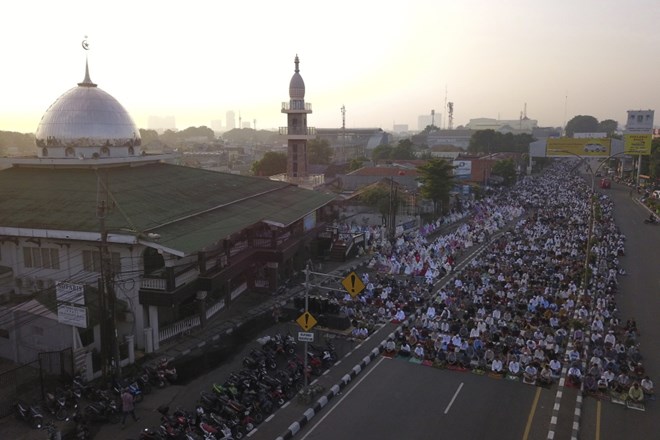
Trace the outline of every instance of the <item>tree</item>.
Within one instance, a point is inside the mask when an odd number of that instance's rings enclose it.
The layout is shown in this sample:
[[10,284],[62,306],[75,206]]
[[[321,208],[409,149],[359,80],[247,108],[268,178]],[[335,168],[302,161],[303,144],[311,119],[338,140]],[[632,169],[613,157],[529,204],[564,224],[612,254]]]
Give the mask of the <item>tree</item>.
[[353,171],[362,168],[365,159],[361,158],[354,158],[349,162],[348,171]]
[[333,150],[330,146],[329,142],[325,139],[311,139],[307,144],[307,148],[308,162],[312,164],[330,164],[333,154]]
[[365,188],[358,198],[362,204],[370,207],[381,214],[383,224],[388,226],[388,219],[392,213],[398,211],[398,207],[404,203],[404,195],[398,191],[398,184],[390,179],[386,181],[382,181]]
[[159,136],[156,130],[150,129],[139,129],[142,145],[146,145],[152,142],[158,141],[159,140]]
[[571,137],[576,133],[593,133],[599,131],[599,122],[595,117],[586,115],[578,115],[569,120],[566,125],[565,130],[566,136]]
[[468,151],[472,153],[485,153],[492,152],[499,150],[499,146],[501,139],[501,134],[491,129],[485,130],[478,130],[471,136]]
[[420,174],[417,180],[422,184],[421,189],[421,195],[426,198],[433,201],[434,206],[434,214],[443,213],[448,209],[450,196],[450,192],[454,184],[453,167],[449,162],[443,159],[432,159],[425,164],[417,168]]
[[372,159],[375,163],[380,160],[390,159],[393,151],[393,146],[386,144],[380,145],[374,148],[372,152]]
[[504,185],[510,185],[516,182],[516,169],[514,161],[509,159],[497,161],[492,168],[492,174],[502,177]]
[[501,133],[491,129],[485,130],[477,130],[471,137],[468,151],[474,153],[484,153],[513,152],[528,152],[529,144],[535,140],[531,134],[523,133],[519,134],[507,133]]
[[652,142],[651,152],[651,156],[642,156],[642,171],[647,174],[651,177],[653,181],[657,181],[660,177],[660,138],[655,138]]
[[261,160],[254,162],[252,166],[252,173],[257,176],[270,176],[278,174],[285,173],[287,169],[287,156],[285,153],[275,152],[266,152]]
[[401,139],[396,147],[392,149],[390,156],[391,159],[406,160],[415,159],[414,149],[414,145],[410,139]]
[[610,137],[617,131],[618,127],[618,122],[614,120],[611,119],[607,119],[600,122],[599,121],[598,128],[598,132],[603,132],[607,133],[607,136]]

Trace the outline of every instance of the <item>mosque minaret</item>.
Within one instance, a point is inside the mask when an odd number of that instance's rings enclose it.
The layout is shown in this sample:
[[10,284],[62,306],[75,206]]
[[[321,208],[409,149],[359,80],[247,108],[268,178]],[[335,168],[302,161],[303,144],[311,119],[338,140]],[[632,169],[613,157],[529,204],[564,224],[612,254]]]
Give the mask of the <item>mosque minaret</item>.
[[283,102],[281,112],[287,114],[287,127],[279,131],[287,136],[287,180],[293,183],[304,181],[309,175],[308,170],[307,141],[315,137],[315,129],[307,126],[307,114],[312,114],[312,108],[310,103],[305,103],[305,85],[302,77],[299,72],[299,59],[296,54],[295,61],[295,69],[289,85],[289,102]]

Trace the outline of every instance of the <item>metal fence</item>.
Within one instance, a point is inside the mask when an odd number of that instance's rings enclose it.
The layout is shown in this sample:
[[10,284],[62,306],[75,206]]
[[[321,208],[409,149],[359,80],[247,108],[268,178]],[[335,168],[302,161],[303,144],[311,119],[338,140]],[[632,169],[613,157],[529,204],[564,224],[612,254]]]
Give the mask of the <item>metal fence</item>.
[[40,353],[37,360],[0,373],[0,417],[4,417],[12,413],[16,400],[22,400],[29,403],[34,403],[43,399],[46,391],[53,391],[58,387],[71,381],[73,374],[73,352],[70,347],[61,351]]

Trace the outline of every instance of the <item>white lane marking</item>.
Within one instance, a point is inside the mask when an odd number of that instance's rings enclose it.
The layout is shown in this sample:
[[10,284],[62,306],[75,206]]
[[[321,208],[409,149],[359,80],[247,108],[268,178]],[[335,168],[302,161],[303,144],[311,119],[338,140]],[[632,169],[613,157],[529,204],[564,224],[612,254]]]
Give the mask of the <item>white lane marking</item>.
[[272,414],[264,420],[264,422],[268,422],[274,418],[275,416],[275,414]]
[[459,393],[464,385],[465,384],[461,382],[459,386],[451,400],[446,408],[444,412],[444,414],[447,414],[449,411]]
[[330,415],[335,408],[341,404],[343,400],[349,396],[352,391],[356,389],[359,384],[371,374],[376,368],[385,358],[381,357],[371,369],[357,382],[355,384],[348,392],[343,395],[341,399],[321,417],[314,426],[309,429],[309,431],[299,440],[304,440]]

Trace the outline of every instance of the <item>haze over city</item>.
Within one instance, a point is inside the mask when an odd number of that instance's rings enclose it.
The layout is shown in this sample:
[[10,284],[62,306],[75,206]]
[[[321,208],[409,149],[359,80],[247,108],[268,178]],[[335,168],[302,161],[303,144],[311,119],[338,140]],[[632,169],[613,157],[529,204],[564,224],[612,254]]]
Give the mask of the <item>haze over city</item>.
[[[0,130],[34,133],[44,112],[63,93],[83,80],[86,55],[92,80],[124,105],[139,127],[146,128],[149,115],[175,116],[177,128],[206,125],[219,118],[225,125],[225,114],[229,109],[264,130],[287,125],[280,104],[288,99],[288,86],[297,53],[306,87],[305,100],[314,106],[308,124],[318,127],[341,127],[341,106],[346,106],[346,127],[381,127],[389,131],[395,123],[417,129],[417,116],[436,110],[438,126],[446,126],[445,101],[454,102],[454,128],[478,117],[517,119],[527,102],[527,115],[543,126],[561,126],[574,115],[587,114],[602,119],[625,120],[626,110],[659,108],[660,90],[655,83],[660,61],[654,53],[660,45],[656,21],[660,14],[658,0],[529,2],[520,0],[455,2],[415,0],[407,1],[354,2],[254,1],[250,2],[84,1],[53,2],[42,0],[26,0],[5,6],[0,38],[3,42],[3,69],[0,78]],[[91,50],[80,47],[86,36]]]

